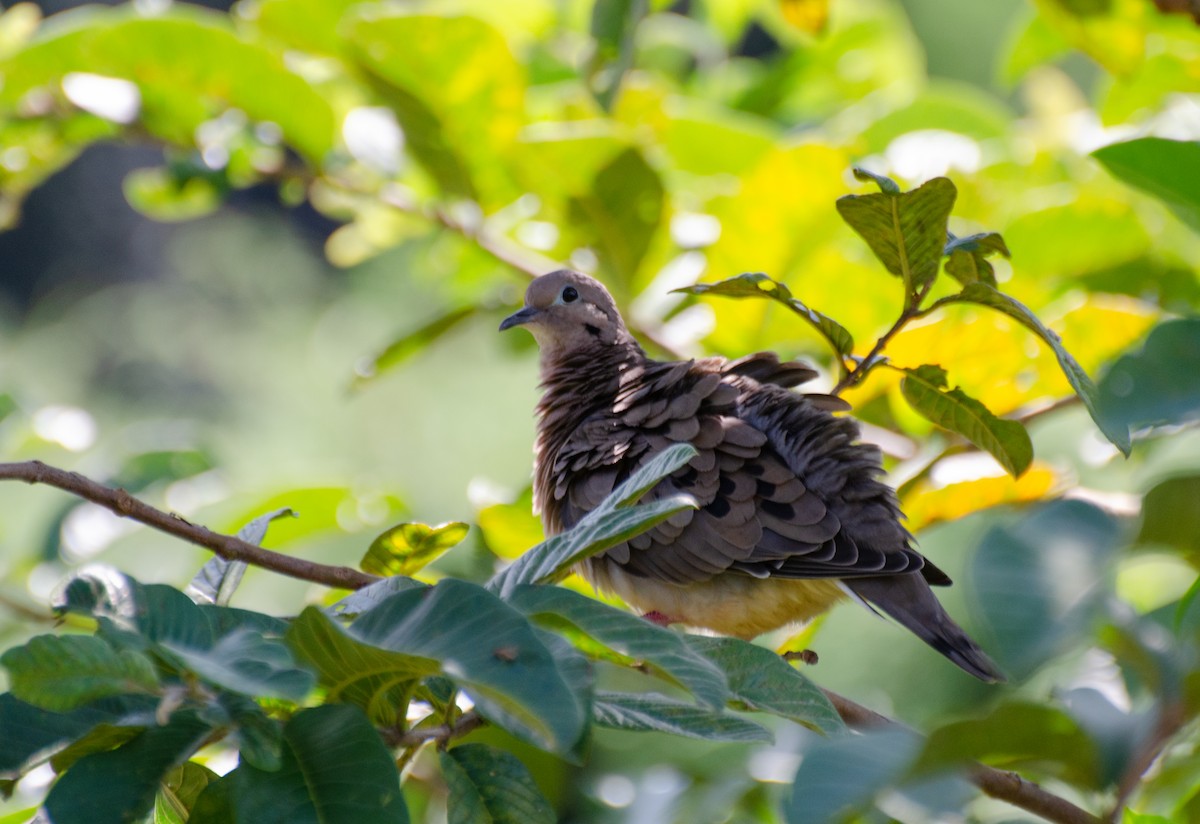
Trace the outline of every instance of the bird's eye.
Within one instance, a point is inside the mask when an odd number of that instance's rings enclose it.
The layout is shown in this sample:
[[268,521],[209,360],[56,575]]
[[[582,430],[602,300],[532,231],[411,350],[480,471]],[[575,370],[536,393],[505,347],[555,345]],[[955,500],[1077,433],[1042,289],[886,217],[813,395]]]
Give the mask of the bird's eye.
[[579,295],[578,291],[573,286],[568,286],[563,289],[561,297],[564,303],[571,303],[578,299]]

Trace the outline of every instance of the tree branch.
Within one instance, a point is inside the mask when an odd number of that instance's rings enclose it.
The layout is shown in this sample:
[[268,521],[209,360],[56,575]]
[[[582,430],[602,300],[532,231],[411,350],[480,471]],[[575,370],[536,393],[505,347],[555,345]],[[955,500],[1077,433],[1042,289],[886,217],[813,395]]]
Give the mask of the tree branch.
[[1166,745],[1187,720],[1186,712],[1181,704],[1176,702],[1160,705],[1155,725],[1146,738],[1135,751],[1118,784],[1116,797],[1108,818],[1109,822],[1118,822],[1122,819],[1125,803],[1135,791],[1145,773],[1159,756]]
[[393,730],[389,736],[386,730],[384,736],[387,743],[394,748],[413,748],[434,740],[440,747],[452,740],[465,736],[487,722],[473,710],[463,713],[453,724],[444,724],[431,727],[414,729],[399,733]]
[[[977,763],[967,767],[967,778],[986,795],[1006,802],[1057,824],[1104,824],[1103,820],[1068,801],[1047,791],[1035,783],[1027,780],[1014,772],[1001,770]],[[893,720],[836,693],[823,689],[824,693],[847,725],[857,729],[872,729],[904,726]]]
[[267,550],[232,536],[213,532],[202,526],[193,524],[176,514],[164,512],[137,499],[124,490],[107,487],[79,474],[61,469],[34,460],[20,463],[0,463],[0,480],[17,480],[56,487],[103,507],[121,517],[126,517],[168,534],[208,549],[226,560],[241,561],[291,577],[342,589],[358,589],[380,579],[349,567],[325,565]]

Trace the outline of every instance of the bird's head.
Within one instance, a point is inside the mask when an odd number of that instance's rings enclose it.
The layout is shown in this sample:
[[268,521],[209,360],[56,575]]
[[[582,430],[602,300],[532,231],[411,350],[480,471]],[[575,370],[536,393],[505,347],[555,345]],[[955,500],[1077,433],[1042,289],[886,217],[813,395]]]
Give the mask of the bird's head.
[[584,274],[570,270],[560,270],[535,278],[527,289],[523,308],[505,319],[499,327],[501,331],[517,326],[524,326],[533,334],[544,356],[583,350],[597,345],[609,345],[630,339],[613,298],[600,282]]

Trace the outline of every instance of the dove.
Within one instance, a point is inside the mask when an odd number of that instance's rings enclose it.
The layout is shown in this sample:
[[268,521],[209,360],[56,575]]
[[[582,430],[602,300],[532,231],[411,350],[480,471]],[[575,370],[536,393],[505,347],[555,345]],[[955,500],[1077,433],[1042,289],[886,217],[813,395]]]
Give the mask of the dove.
[[649,358],[627,328],[611,295],[598,280],[578,272],[563,269],[535,278],[528,287],[523,308],[503,320],[499,331],[522,326],[538,343],[542,394],[537,407],[533,502],[548,536],[570,529],[642,463],[675,443],[690,443],[698,454],[642,496],[643,502],[687,493],[698,507],[681,511],[645,532],[583,561],[578,571],[599,590],[612,593],[659,624],[678,623],[748,640],[783,626],[807,621],[850,597],[887,614],[966,672],[986,682],[1004,681],[999,669],[943,608],[930,587],[950,585],[950,578],[913,548],[894,490],[878,478],[883,473],[879,448],[861,442],[857,423],[834,413],[850,407],[837,397],[792,391],[818,374],[808,366],[764,351],[734,360],[714,357],[684,361],[659,361]]

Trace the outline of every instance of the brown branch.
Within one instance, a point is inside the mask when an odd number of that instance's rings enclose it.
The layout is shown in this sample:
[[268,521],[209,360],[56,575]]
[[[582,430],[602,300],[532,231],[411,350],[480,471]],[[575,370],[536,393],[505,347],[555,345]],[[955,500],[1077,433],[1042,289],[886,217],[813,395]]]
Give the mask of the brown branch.
[[[561,263],[487,231],[481,226],[469,225],[459,220],[445,210],[438,208],[421,208],[416,202],[395,194],[386,193],[381,197],[390,205],[400,210],[419,215],[475,244],[479,249],[504,265],[530,279],[561,268]],[[674,358],[686,358],[685,354],[664,339],[660,330],[641,324],[637,330],[657,348]]]
[[1166,745],[1185,723],[1188,718],[1184,709],[1178,702],[1164,705],[1159,708],[1159,714],[1154,727],[1135,752],[1118,783],[1116,798],[1108,818],[1109,822],[1118,822],[1122,819],[1125,803],[1137,788],[1143,776],[1159,756]]
[[[1051,793],[1014,772],[1001,770],[976,763],[967,768],[967,778],[986,795],[1013,805],[1057,824],[1104,824],[1103,820],[1061,797]],[[832,691],[822,690],[847,725],[855,729],[908,728],[895,721]]]
[[450,741],[467,735],[487,722],[473,710],[461,715],[454,723],[410,730],[402,732],[393,729],[382,731],[386,743],[393,748],[415,748],[433,740],[441,747]]
[[79,474],[50,466],[36,460],[18,463],[0,463],[0,480],[17,480],[56,487],[103,507],[121,517],[126,517],[173,536],[208,549],[226,560],[243,562],[291,577],[342,589],[357,589],[381,579],[349,567],[325,565],[267,550],[232,536],[213,532],[204,527],[191,523],[178,515],[159,510],[137,499],[124,490],[107,487]]

